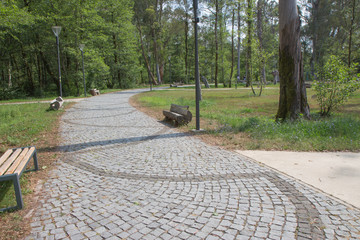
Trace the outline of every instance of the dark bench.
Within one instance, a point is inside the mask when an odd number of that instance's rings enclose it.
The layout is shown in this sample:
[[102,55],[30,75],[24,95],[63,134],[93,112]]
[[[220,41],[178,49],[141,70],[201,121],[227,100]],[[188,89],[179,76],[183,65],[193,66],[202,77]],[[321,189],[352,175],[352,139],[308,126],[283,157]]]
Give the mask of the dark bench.
[[9,207],[5,208],[1,208],[0,211],[1,212],[18,208],[19,209],[23,208],[23,202],[21,192],[20,183],[19,179],[22,174],[26,168],[27,165],[32,157],[34,161],[34,171],[38,170],[38,164],[36,151],[36,147],[25,147],[21,148],[8,149],[0,158],[0,182],[5,181],[12,181],[14,186],[17,206]]
[[165,120],[174,120],[177,125],[179,125],[188,124],[192,119],[192,115],[190,111],[188,110],[189,108],[189,106],[182,106],[174,104],[171,104],[171,106],[170,111],[164,110],[163,111],[163,115],[165,116]]

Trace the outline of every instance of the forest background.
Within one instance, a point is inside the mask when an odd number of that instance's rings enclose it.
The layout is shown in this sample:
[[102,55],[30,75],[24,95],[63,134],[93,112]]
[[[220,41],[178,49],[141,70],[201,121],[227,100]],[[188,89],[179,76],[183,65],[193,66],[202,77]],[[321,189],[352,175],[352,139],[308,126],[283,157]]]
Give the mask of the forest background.
[[[85,44],[84,53],[86,88],[119,88],[124,89],[148,83],[150,78],[153,84],[179,82],[194,83],[194,45],[192,1],[185,0],[40,0],[6,0],[0,2],[0,100],[31,96],[40,97],[58,95],[59,83],[56,39],[51,26],[61,26],[60,41],[60,52],[63,96],[78,96],[83,93],[82,57],[78,44]],[[238,75],[241,80],[246,79],[246,85],[256,82],[271,83],[276,81],[278,68],[279,35],[278,28],[278,0],[200,0],[199,46],[200,76],[211,82],[229,87],[233,87]],[[301,38],[305,80],[310,81],[314,79],[316,69],[324,65],[331,55],[337,55],[345,65],[360,62],[360,34],[359,27],[360,5],[358,0],[302,0],[297,3],[302,23],[301,28]]]

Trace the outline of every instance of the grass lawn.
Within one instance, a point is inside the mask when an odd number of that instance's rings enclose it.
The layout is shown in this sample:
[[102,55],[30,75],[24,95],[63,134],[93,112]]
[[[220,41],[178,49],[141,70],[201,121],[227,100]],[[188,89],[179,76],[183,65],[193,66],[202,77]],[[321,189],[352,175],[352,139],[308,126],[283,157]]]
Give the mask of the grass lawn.
[[[316,101],[315,92],[311,89],[307,89],[308,99],[312,114],[312,121],[300,120],[296,122],[276,123],[275,118],[278,106],[279,88],[270,86],[264,89],[261,97],[254,97],[250,88],[246,89],[203,89],[202,94],[203,99],[200,103],[201,128],[207,131],[202,136],[202,138],[213,143],[230,149],[269,150],[316,151],[353,151],[358,152],[360,148],[360,91],[356,92],[352,98],[329,118],[321,119],[317,113],[319,109]],[[173,89],[167,90],[147,92],[134,96],[132,100],[134,105],[160,120],[164,118],[162,114],[162,109],[169,109],[171,103],[190,106],[190,110],[193,114],[193,121],[187,126],[181,126],[182,130],[187,131],[195,128],[195,94],[193,89]]]
[[[10,212],[0,213],[0,239],[22,239],[24,235],[28,233],[29,229],[28,218],[25,217],[36,203],[33,190],[39,181],[46,179],[48,171],[60,154],[57,149],[59,143],[58,128],[59,118],[66,108],[73,103],[64,103],[64,107],[57,111],[49,111],[49,103],[38,103],[32,104],[0,105],[0,154],[2,155],[6,149],[33,145],[37,147],[39,165],[40,171],[24,173],[20,179],[21,189],[25,207],[21,210]],[[12,206],[16,206],[16,201],[12,182],[0,182],[0,208]],[[32,160],[28,163],[32,168]]]

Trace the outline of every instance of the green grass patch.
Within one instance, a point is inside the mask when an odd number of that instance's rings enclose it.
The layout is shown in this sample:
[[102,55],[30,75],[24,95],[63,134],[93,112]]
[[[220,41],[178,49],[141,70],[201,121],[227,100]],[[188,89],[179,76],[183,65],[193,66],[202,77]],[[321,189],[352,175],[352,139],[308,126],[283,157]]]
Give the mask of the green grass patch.
[[[49,110],[49,103],[38,103],[34,104],[22,104],[0,105],[0,155],[9,148],[13,148],[36,145],[37,141],[41,138],[41,133],[51,129],[56,121],[59,115],[64,111],[63,108],[57,111]],[[12,206],[16,206],[16,202],[14,190],[12,182],[0,182],[0,208]],[[27,187],[27,180],[26,176],[22,176],[20,179],[22,191],[23,196],[31,192]],[[26,173],[25,175],[31,174],[32,173]],[[64,106],[68,105],[64,102]]]
[[[241,144],[247,149],[269,149],[304,151],[360,151],[360,90],[353,97],[330,118],[321,118],[316,114],[319,110],[316,102],[316,98],[312,97],[316,93],[311,89],[307,90],[309,104],[312,112],[312,120],[301,120],[294,122],[276,123],[275,118],[278,106],[279,90],[276,86],[275,88],[264,88],[262,97],[254,97],[251,92],[251,89],[241,89],[217,90],[209,89],[202,92],[203,99],[200,103],[200,116],[203,120],[207,120],[211,124],[200,126],[209,133],[218,136],[220,135],[231,140],[234,134],[245,133],[250,137],[250,141]],[[190,110],[195,118],[195,91],[191,89],[178,89],[172,90],[146,92],[138,95],[137,99],[142,105],[150,108],[154,111],[160,111],[169,108],[171,103],[190,106]],[[196,128],[193,120],[188,127],[190,129]]]
[[38,139],[38,135],[42,132],[50,128],[52,124],[63,110],[55,111],[49,110],[49,103],[37,103],[35,104],[27,104],[5,105],[0,105],[0,152],[4,152],[7,148],[12,147],[21,147],[23,146],[34,145]]

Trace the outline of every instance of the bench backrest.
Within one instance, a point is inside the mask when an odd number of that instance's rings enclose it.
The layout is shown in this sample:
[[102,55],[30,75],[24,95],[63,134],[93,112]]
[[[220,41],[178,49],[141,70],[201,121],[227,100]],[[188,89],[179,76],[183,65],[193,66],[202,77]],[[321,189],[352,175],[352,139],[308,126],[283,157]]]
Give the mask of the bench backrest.
[[171,106],[170,111],[173,112],[183,115],[185,115],[185,117],[188,113],[189,106],[184,106],[173,104],[171,104]]

